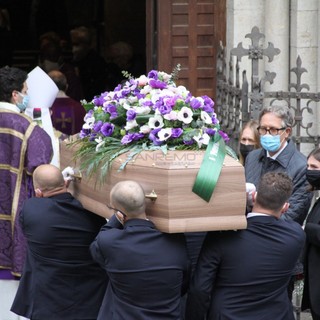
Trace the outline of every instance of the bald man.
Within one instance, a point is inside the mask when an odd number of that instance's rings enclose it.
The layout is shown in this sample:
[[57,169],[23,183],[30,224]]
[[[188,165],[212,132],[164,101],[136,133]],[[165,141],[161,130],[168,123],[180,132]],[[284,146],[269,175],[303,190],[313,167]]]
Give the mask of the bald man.
[[141,320],[146,319],[150,320],[165,319],[180,319],[180,310],[181,296],[184,292],[184,286],[188,276],[188,265],[185,241],[183,234],[165,234],[157,230],[152,222],[147,219],[145,211],[145,197],[143,189],[136,181],[121,181],[112,188],[110,195],[111,202],[108,206],[110,210],[114,210],[115,213],[110,220],[101,230],[90,248],[93,258],[107,271],[109,278],[109,283],[103,303],[99,313],[98,319],[137,319]]
[[24,234],[27,240],[27,257],[17,294],[13,303],[11,310],[17,314],[35,320],[54,320],[61,319],[65,320],[96,319],[105,292],[107,281],[106,273],[92,258],[89,251],[89,246],[98,233],[101,227],[105,223],[105,219],[84,209],[79,201],[74,198],[67,190],[66,184],[60,170],[52,165],[41,165],[34,170],[33,179],[36,197],[30,199],[25,202],[21,212],[20,221]]

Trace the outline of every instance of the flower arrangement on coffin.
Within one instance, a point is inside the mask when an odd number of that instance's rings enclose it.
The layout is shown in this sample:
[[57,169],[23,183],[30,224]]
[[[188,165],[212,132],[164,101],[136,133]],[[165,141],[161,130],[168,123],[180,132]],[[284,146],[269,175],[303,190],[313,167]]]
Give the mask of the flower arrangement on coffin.
[[[130,151],[130,155],[122,167],[137,154],[145,150],[155,150],[160,149],[165,153],[169,150],[194,150],[205,149],[212,138],[217,135],[227,142],[229,137],[220,129],[219,122],[214,111],[214,101],[208,96],[195,97],[183,86],[177,86],[175,82],[179,71],[178,65],[170,75],[165,72],[153,70],[146,75],[142,75],[138,78],[134,78],[125,73],[128,79],[122,84],[117,86],[113,91],[105,92],[95,97],[90,103],[84,102],[87,113],[84,119],[85,123],[80,133],[80,138],[77,142],[79,146],[75,157],[82,159],[82,168],[86,169],[88,174],[95,172],[98,167],[101,171],[100,177],[104,177],[114,159],[124,153]],[[229,147],[227,151],[232,152]]]

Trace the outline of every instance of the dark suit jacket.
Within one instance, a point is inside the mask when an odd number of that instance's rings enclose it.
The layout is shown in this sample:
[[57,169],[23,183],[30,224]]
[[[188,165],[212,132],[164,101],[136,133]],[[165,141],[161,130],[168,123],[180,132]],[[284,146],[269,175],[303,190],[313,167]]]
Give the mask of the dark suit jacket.
[[180,319],[180,305],[183,282],[187,274],[187,256],[184,234],[165,234],[157,230],[151,221],[140,219],[134,219],[126,221],[123,229],[118,229],[119,225],[114,215],[107,225],[103,227],[96,239],[91,246],[92,256],[107,270],[110,281],[98,319],[152,320],[163,319]]
[[292,221],[286,221],[269,216],[255,216],[248,219],[248,226],[246,230],[217,232],[209,232],[204,242],[195,273],[192,280],[187,302],[186,319],[191,320],[204,319],[208,311],[208,320],[288,320],[294,319],[292,306],[287,293],[287,287],[293,269],[303,245],[305,236],[301,226]]
[[98,264],[94,262],[90,254],[89,246],[96,236],[101,227],[105,223],[105,219],[85,210],[80,203],[68,192],[48,198],[32,198],[26,201],[21,212],[21,224],[28,243],[27,257],[19,287],[11,310],[16,313],[25,317],[35,319],[57,320],[96,319],[107,284],[106,272]]
[[305,227],[306,238],[305,253],[305,269],[305,276],[303,296],[302,303],[302,310],[310,308],[320,317],[320,274],[319,270],[320,264],[320,201],[318,200],[315,204],[310,213],[307,219]]
[[295,221],[302,225],[308,212],[311,203],[312,195],[307,192],[309,185],[306,179],[307,159],[301,152],[297,150],[293,141],[289,139],[288,144],[275,160],[268,160],[267,154],[264,149],[257,149],[250,152],[246,158],[245,167],[245,172],[246,182],[253,183],[258,188],[260,180],[263,174],[267,172],[283,172],[289,175],[293,182],[293,191],[289,200],[290,206],[286,213],[282,215],[282,219]]

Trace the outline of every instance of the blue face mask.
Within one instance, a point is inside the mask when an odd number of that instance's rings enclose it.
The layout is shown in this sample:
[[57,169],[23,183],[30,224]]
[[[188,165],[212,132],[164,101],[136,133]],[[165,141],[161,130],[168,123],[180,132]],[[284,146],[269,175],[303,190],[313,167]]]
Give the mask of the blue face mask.
[[280,135],[276,135],[274,136],[267,134],[266,135],[260,136],[260,141],[262,148],[270,152],[275,152],[279,150],[281,145]]
[[23,98],[22,102],[16,104],[18,108],[22,111],[23,111],[27,108],[29,101],[29,96],[27,95],[25,95],[19,92],[19,94],[22,98],[23,96]]

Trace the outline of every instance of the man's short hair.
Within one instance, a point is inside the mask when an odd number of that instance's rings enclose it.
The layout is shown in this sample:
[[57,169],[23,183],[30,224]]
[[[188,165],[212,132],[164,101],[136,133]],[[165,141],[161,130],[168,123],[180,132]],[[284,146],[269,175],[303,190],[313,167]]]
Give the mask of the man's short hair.
[[282,120],[282,126],[285,127],[293,127],[294,123],[294,118],[291,111],[290,111],[289,107],[285,106],[274,105],[270,106],[267,106],[262,109],[259,116],[259,122],[261,122],[261,118],[267,113],[272,113],[274,114]]
[[293,185],[291,178],[287,174],[280,172],[270,172],[263,175],[260,181],[259,186],[257,190],[257,194],[256,201],[257,205],[269,210],[276,211],[280,210],[283,206],[288,200],[292,193]]
[[12,92],[16,90],[16,91],[20,92],[23,88],[24,83],[27,79],[28,75],[27,72],[18,68],[5,66],[5,67],[1,68],[0,71],[0,101],[9,102],[11,102],[12,94]]
[[59,90],[66,91],[67,89],[67,79],[65,75],[61,72],[57,70],[53,70],[48,73],[49,76],[54,82],[57,86]]

